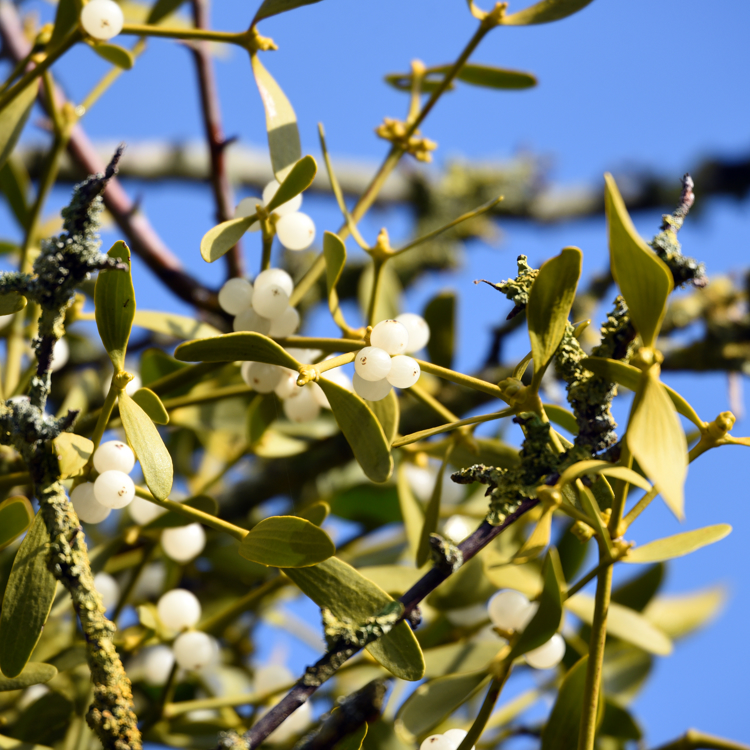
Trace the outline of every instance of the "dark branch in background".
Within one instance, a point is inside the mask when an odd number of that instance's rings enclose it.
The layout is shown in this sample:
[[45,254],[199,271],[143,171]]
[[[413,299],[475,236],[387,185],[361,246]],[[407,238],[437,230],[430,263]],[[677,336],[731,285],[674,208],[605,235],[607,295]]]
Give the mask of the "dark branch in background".
[[[185,301],[203,310],[220,313],[215,293],[185,271],[180,261],[166,246],[146,218],[125,192],[118,180],[111,180],[104,199],[107,208],[128,240],[132,251],[145,262],[154,273],[172,292]],[[26,38],[16,9],[11,3],[1,3],[0,8],[0,33],[5,51],[9,58],[16,62],[23,60],[30,50],[30,44]],[[109,155],[103,157],[92,144],[80,126],[75,126],[68,145],[68,150],[76,169],[76,182],[82,175],[102,173]],[[45,109],[50,108],[42,87],[40,87],[40,100]],[[55,93],[59,108],[66,99],[57,87]]]
[[[195,40],[190,46],[195,60],[201,100],[202,115],[210,157],[210,179],[216,206],[216,224],[229,220],[233,217],[233,201],[232,192],[227,173],[225,153],[229,142],[225,139],[221,122],[220,107],[209,42]],[[228,277],[244,276],[244,266],[240,242],[225,255]],[[208,15],[209,5],[208,0],[191,0],[195,27],[199,29],[210,29]]]

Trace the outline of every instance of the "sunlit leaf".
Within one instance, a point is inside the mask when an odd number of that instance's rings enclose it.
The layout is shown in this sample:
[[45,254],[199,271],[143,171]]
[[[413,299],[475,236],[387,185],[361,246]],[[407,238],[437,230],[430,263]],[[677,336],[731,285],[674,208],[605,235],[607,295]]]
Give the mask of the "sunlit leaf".
[[490,663],[504,646],[503,642],[498,640],[479,640],[477,641],[464,641],[443,645],[435,648],[427,649],[423,652],[426,666],[425,675],[427,679],[454,674],[462,674],[474,672],[488,668]]
[[565,332],[571,307],[574,300],[581,269],[582,253],[577,247],[565,247],[559,255],[547,261],[542,265],[530,291],[526,314],[534,362],[534,378],[538,382],[560,343]]
[[155,497],[162,500],[167,499],[171,491],[173,479],[173,466],[171,457],[158,431],[150,418],[132,398],[123,391],[119,395],[120,415],[128,441],[140,463],[146,484]]
[[130,250],[124,242],[117,241],[107,255],[126,265],[128,270],[109,269],[100,271],[97,279],[94,297],[95,301],[95,317],[100,337],[114,367],[116,372],[123,371],[125,366],[125,356],[136,309],[135,294],[131,275]]
[[240,544],[239,552],[242,557],[266,566],[282,568],[297,568],[315,565],[331,557],[335,552],[335,546],[326,532],[311,522],[295,516],[272,516],[261,521],[249,531]]
[[296,515],[309,521],[317,526],[321,526],[330,513],[331,509],[329,504],[325,502],[318,502],[297,511]]
[[300,140],[295,113],[288,99],[275,80],[261,63],[257,54],[251,54],[251,63],[255,79],[266,114],[266,127],[273,171],[278,181],[282,182],[293,166],[302,157]]
[[200,248],[201,255],[205,261],[210,263],[220,258],[233,248],[253,223],[257,221],[257,213],[250,216],[234,218],[219,224],[210,229],[201,239]]
[[578,435],[579,427],[574,415],[571,411],[555,404],[544,404],[544,409],[550,421],[562,427],[570,433],[574,435]]
[[41,635],[53,601],[57,582],[47,565],[50,538],[40,512],[17,550],[6,588],[0,613],[0,670],[5,677],[14,678],[22,673]]
[[672,638],[679,638],[689,634],[706,624],[717,616],[727,599],[727,591],[721,586],[681,595],[672,595],[660,596],[650,602],[642,614],[652,623]]
[[373,413],[359,396],[331,381],[321,378],[319,383],[329,401],[334,417],[351,448],[358,462],[369,479],[375,482],[384,482],[389,479],[393,470],[393,459],[382,427]]
[[295,370],[299,369],[300,363],[289,354],[281,346],[271,339],[259,333],[247,332],[239,332],[180,344],[175,351],[175,357],[180,361],[209,362],[254,361],[277,365]]
[[29,500],[23,496],[11,496],[0,502],[0,551],[28,530],[34,520],[34,510]]
[[657,593],[664,580],[665,566],[660,563],[639,568],[635,576],[630,577],[613,588],[611,596],[611,601],[641,613]]
[[592,460],[585,460],[574,464],[564,471],[560,478],[560,483],[573,482],[577,479],[587,475],[592,476],[601,475],[608,476],[623,480],[646,491],[651,490],[651,485],[639,474],[631,469],[623,466],[618,466],[606,461]]
[[10,678],[0,674],[0,692],[24,689],[32,685],[49,682],[58,672],[57,668],[50,664],[37,662],[28,662],[20,673],[16,677]]
[[398,433],[400,414],[399,402],[395,392],[392,388],[388,395],[384,398],[377,401],[368,402],[368,406],[380,423],[388,443],[390,446]]
[[622,561],[633,563],[651,563],[680,557],[725,538],[733,528],[727,524],[718,524],[660,539],[631,549]]
[[12,152],[19,138],[33,107],[38,92],[39,80],[35,79],[22,90],[0,113],[0,168],[2,168]]
[[91,440],[75,433],[63,433],[53,440],[56,449],[61,477],[65,478],[77,475],[85,466],[94,450],[94,445]]
[[265,208],[271,211],[288,202],[304,191],[312,184],[317,172],[317,163],[312,156],[306,155],[294,163],[292,167],[281,182],[279,187]]
[[320,0],[264,0],[257,12],[253,20],[252,25],[254,25],[261,20],[299,7],[320,2]]
[[90,45],[96,54],[105,60],[124,70],[129,70],[133,68],[135,61],[133,54],[128,50],[117,45],[99,42],[101,43]]
[[161,333],[181,340],[202,339],[218,336],[222,333],[217,328],[195,318],[176,314],[156,311],[145,311],[137,310],[132,324],[157,333]]
[[159,396],[148,388],[142,387],[133,394],[132,398],[156,424],[165,425],[169,423],[169,415]]
[[336,286],[343,270],[346,260],[346,249],[344,243],[336,234],[326,231],[324,235],[323,250],[326,266],[326,275],[329,309],[336,323],[340,325],[343,323],[343,316],[339,307],[339,300]]
[[423,311],[423,316],[430,328],[430,338],[427,345],[430,361],[442,367],[451,368],[453,360],[455,345],[456,295],[451,291],[444,291],[439,293],[428,302]]
[[547,23],[563,19],[577,12],[590,4],[593,0],[542,0],[533,5],[515,13],[503,16],[501,25],[530,25]]
[[[308,568],[286,569],[285,574],[311,599],[320,607],[327,607],[337,618],[356,624],[362,623],[368,618],[378,614],[393,601],[386,593],[352,567],[337,558],[333,557],[317,565]],[[421,679],[424,673],[424,662],[420,648],[412,631],[405,622],[401,622],[383,637],[367,646],[367,651],[386,669],[401,679],[414,681]]]
[[688,465],[687,454],[688,448],[686,438],[667,392],[651,370],[642,375],[642,385],[634,400],[626,434],[627,446],[645,474],[657,487],[669,508],[681,520],[684,516],[684,485]]
[[673,288],[673,280],[668,267],[648,246],[638,234],[631,220],[613,177],[606,173],[605,203],[609,232],[611,270],[626,302],[633,325],[640,335],[645,346],[653,346],[660,328],[666,308],[667,298]]

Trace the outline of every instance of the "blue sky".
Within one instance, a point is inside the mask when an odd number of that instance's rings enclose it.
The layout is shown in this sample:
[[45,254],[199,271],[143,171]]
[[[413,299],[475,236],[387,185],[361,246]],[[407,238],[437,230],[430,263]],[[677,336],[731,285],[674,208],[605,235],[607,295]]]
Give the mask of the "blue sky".
[[[549,158],[551,179],[565,184],[602,184],[602,172],[643,167],[675,180],[705,155],[744,155],[750,146],[748,92],[750,5],[730,0],[714,5],[694,0],[597,0],[575,17],[548,26],[500,29],[485,40],[471,61],[526,70],[539,76],[539,87],[525,92],[491,92],[463,85],[439,103],[422,130],[439,144],[437,164],[451,158],[506,159],[524,150]],[[388,148],[372,132],[384,116],[402,117],[407,98],[382,83],[384,73],[407,71],[413,57],[433,66],[453,60],[476,26],[462,0],[384,0],[374,3],[328,0],[263,22],[261,32],[274,38],[281,49],[262,58],[297,110],[304,151],[318,155],[316,125],[323,121],[333,154],[379,160]],[[750,739],[745,713],[750,653],[744,628],[750,617],[750,597],[745,538],[750,532],[750,514],[741,467],[750,457],[739,448],[725,448],[702,457],[690,470],[686,522],[681,526],[658,502],[633,529],[638,542],[723,521],[735,526],[729,539],[672,565],[666,590],[679,593],[723,582],[731,597],[719,621],[679,645],[671,658],[659,660],[653,678],[636,704],[650,747],[675,737],[691,726],[746,742]],[[474,287],[474,277],[505,278],[514,274],[516,256],[524,252],[535,264],[571,243],[584,249],[586,274],[603,268],[607,258],[604,220],[590,219],[541,228],[518,222],[503,224],[503,242],[495,247],[473,244],[465,267],[452,276],[424,279],[415,289],[409,306],[416,311],[438,289],[448,285],[460,291],[461,368],[471,368],[481,361],[489,341],[489,328],[506,314],[506,307],[489,287]],[[155,39],[131,73],[125,75],[83,121],[92,138],[137,142],[150,139],[190,140],[202,137],[192,59],[181,45]],[[198,240],[212,224],[213,209],[209,189],[165,184],[131,186],[165,241],[193,271],[218,286],[223,268],[206,266],[198,255]],[[701,216],[689,219],[681,234],[684,252],[705,261],[709,276],[747,267],[750,232],[750,202],[718,199],[703,202]],[[232,50],[216,62],[226,133],[251,146],[265,144],[264,117],[245,54]],[[728,407],[725,377],[667,377],[708,420]],[[60,65],[60,80],[78,101],[107,68],[87,49],[79,49]],[[215,28],[240,31],[249,23],[253,4],[217,2],[213,14]],[[185,310],[181,304],[162,295],[142,264],[134,266],[139,300],[159,299],[143,306]],[[336,210],[325,200],[309,200],[306,205],[321,230],[338,226]],[[372,239],[385,219],[396,237],[406,227],[404,216],[394,210],[362,224]],[[659,225],[659,214],[645,212],[634,217],[641,234],[649,238]],[[66,203],[67,191],[53,193],[49,213]],[[510,350],[523,355],[529,346],[520,338]],[[750,435],[750,426],[740,421],[734,433]],[[7,226],[8,216],[0,213],[0,227]],[[512,10],[530,4],[524,0],[511,5]]]

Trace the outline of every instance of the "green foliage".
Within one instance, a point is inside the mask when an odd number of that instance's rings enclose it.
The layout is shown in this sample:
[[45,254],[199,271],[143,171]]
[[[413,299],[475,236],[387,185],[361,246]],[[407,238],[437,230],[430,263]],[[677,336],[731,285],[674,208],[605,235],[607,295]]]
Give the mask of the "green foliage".
[[241,543],[239,552],[245,558],[263,565],[281,568],[297,568],[315,565],[331,557],[335,552],[335,546],[328,535],[314,524],[304,519],[291,516],[267,517],[250,530]]
[[26,497],[20,496],[11,496],[0,502],[0,549],[3,549],[28,530],[34,520],[34,513],[32,505]]
[[135,293],[130,270],[130,252],[126,244],[120,240],[110,249],[108,256],[129,267],[127,271],[117,270],[104,270],[98,275],[95,292],[95,310],[97,326],[103,344],[117,373],[124,370],[125,356],[136,309]]

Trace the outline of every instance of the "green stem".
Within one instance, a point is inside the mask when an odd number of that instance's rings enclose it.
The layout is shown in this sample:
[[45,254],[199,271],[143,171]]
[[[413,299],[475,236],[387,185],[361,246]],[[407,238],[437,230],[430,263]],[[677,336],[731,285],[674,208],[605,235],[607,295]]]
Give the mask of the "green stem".
[[271,231],[269,219],[261,221],[262,233],[262,248],[261,271],[268,270],[271,266],[271,256],[275,232]]
[[[503,418],[513,415],[516,411],[511,408],[506,410],[490,414],[474,417],[452,422],[441,426],[420,431],[413,433],[398,439],[393,442],[391,447],[396,448],[411,444],[434,435],[454,430],[464,426],[478,424]],[[413,390],[414,386],[413,387],[409,390]]]
[[648,506],[659,493],[658,488],[654,487],[639,500],[636,504],[625,516],[622,521],[622,533],[624,533],[636,519]]
[[479,740],[493,711],[502,689],[510,674],[512,667],[512,659],[506,659],[503,664],[501,674],[493,678],[481,707],[465,738],[461,742],[456,750],[470,750]]
[[449,381],[487,394],[504,401],[506,400],[502,391],[498,386],[471,376],[460,373],[423,360],[416,360],[420,366],[421,370],[428,373]]
[[124,35],[135,35],[143,37],[171,38],[181,40],[197,40],[233,44],[243,47],[247,46],[249,38],[247,32],[228,32],[204,29],[176,28],[161,26],[134,24],[125,24],[120,33]]
[[338,355],[339,356],[324,360],[314,366],[318,373],[322,373],[332,369],[334,369],[354,361],[356,356],[356,352],[349,352]]
[[170,719],[196,710],[215,709],[248,705],[261,705],[279,693],[284,693],[293,688],[297,681],[294,681],[276,688],[271,692],[223,696],[170,703],[166,706],[163,714],[164,718]]
[[367,326],[374,326],[376,322],[375,319],[380,295],[383,272],[385,265],[385,259],[373,258],[373,277],[371,293],[368,307],[367,318]]
[[94,448],[98,447],[105,432],[120,391],[115,386],[113,378],[98,417],[91,439],[94,445]]

